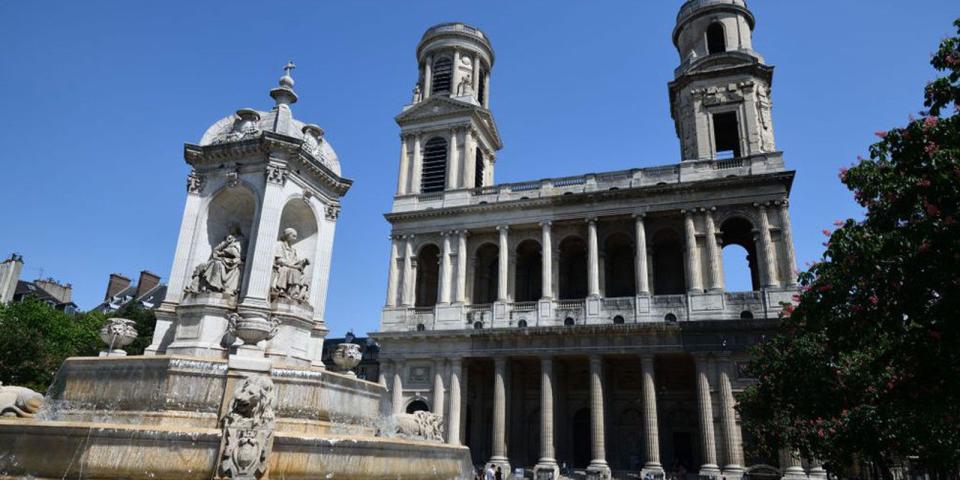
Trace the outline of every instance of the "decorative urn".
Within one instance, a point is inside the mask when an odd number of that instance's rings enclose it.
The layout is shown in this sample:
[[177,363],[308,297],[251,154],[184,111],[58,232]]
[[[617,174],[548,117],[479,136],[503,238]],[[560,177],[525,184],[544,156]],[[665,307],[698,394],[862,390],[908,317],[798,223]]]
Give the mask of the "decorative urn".
[[118,318],[109,318],[100,330],[99,334],[101,339],[107,346],[107,350],[101,353],[102,356],[123,356],[127,354],[122,348],[130,344],[137,338],[138,334],[134,327],[136,322],[130,319]]
[[353,343],[340,343],[336,348],[332,356],[334,363],[348,375],[355,376],[355,374],[352,370],[360,363],[362,356],[360,345]]
[[252,315],[242,316],[236,313],[233,313],[228,316],[229,328],[231,333],[236,337],[243,341],[244,345],[257,345],[259,342],[272,339],[276,335],[280,322],[276,317],[269,318],[259,315]]

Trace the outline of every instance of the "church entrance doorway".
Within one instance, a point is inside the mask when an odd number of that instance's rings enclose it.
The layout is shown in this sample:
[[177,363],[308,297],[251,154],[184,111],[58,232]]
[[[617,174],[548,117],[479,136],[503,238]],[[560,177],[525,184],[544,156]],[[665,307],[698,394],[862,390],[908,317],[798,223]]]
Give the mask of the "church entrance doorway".
[[574,415],[572,424],[573,444],[573,468],[585,468],[590,464],[592,452],[590,421],[591,414],[589,408],[582,408]]

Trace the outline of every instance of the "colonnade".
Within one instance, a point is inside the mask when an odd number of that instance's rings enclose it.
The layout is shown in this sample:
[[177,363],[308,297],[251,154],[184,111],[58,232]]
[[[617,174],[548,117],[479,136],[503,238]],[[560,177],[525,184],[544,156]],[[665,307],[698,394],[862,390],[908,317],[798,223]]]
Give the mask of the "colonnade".
[[[720,292],[724,290],[722,252],[722,233],[717,227],[714,208],[699,208],[679,211],[683,217],[686,279],[688,293]],[[792,287],[797,285],[794,273],[796,260],[792,239],[787,201],[780,201],[770,205],[757,203],[753,205],[757,225],[752,234],[759,259],[761,288]],[[467,283],[468,229],[440,232],[441,253],[438,304],[468,304]],[[388,279],[387,307],[414,306],[416,297],[415,253],[416,235],[392,235],[392,240]],[[634,271],[637,296],[646,296],[652,293],[650,250],[647,241],[647,215],[638,213],[634,217]],[[542,252],[541,273],[541,300],[555,299],[553,246],[554,222],[547,220],[539,222]],[[600,255],[598,241],[598,217],[585,218],[587,254],[587,297],[600,297]],[[511,256],[510,239],[511,230],[518,227],[504,224],[496,226],[499,253],[497,273],[498,281],[497,302],[510,302],[509,277]],[[778,213],[783,247],[782,255],[777,254],[771,234],[770,211]],[[782,280],[779,272],[788,272]],[[702,231],[698,231],[697,223],[703,225]],[[706,261],[701,260],[701,252],[706,256]]]
[[[696,370],[695,382],[700,438],[701,465],[699,471],[701,476],[740,478],[744,472],[744,458],[740,426],[737,422],[732,380],[734,365],[728,353],[698,354],[693,355]],[[610,478],[610,468],[607,461],[605,413],[604,409],[610,393],[604,373],[606,357],[599,354],[588,354],[591,460],[587,470],[591,478]],[[465,385],[463,358],[451,358],[450,375],[443,377],[442,361],[437,363],[433,381],[432,411],[447,418],[447,443],[460,446],[464,429]],[[537,358],[540,368],[540,456],[534,470],[554,472],[554,478],[558,478],[559,467],[556,455],[555,405],[558,394],[555,362],[562,356],[542,355]],[[651,353],[638,356],[641,369],[641,400],[643,451],[643,472],[656,475],[665,472],[661,461],[655,365],[655,356]],[[508,471],[511,465],[507,447],[507,402],[510,397],[510,356],[494,356],[492,385],[491,454],[488,462]],[[403,361],[394,361],[393,366],[393,405],[396,413],[402,413],[404,406],[402,373],[404,365]],[[719,433],[714,428],[714,392],[718,401]],[[725,457],[721,465],[718,455],[718,437]],[[443,397],[445,386],[450,394],[446,402]],[[717,372],[715,381],[710,374],[715,368]],[[617,356],[617,362],[631,357]]]

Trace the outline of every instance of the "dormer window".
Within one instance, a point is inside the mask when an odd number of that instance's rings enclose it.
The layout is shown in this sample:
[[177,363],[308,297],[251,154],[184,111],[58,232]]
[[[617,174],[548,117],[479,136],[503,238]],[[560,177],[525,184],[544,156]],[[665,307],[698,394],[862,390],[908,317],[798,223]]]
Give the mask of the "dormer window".
[[725,31],[721,22],[714,22],[707,28],[707,39],[708,53],[711,54],[722,53],[726,51],[726,44]]
[[432,68],[432,90],[431,94],[448,93],[451,91],[453,64],[451,57],[442,57],[434,61]]
[[441,192],[445,188],[447,164],[447,153],[448,149],[447,142],[443,137],[434,137],[427,142],[424,147],[421,181],[421,193]]

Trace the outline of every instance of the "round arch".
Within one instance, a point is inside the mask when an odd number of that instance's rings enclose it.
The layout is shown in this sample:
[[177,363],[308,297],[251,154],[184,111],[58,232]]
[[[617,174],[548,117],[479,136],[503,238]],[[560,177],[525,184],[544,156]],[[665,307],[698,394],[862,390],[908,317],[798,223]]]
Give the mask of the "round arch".
[[473,258],[474,262],[473,277],[473,290],[472,303],[476,305],[481,304],[489,304],[497,301],[499,276],[498,272],[499,266],[499,248],[496,244],[489,242],[485,242],[477,247],[474,251]]
[[516,249],[516,262],[514,291],[514,299],[518,302],[528,302],[540,300],[542,292],[542,251],[539,241],[527,239],[519,243]]
[[754,237],[754,224],[746,218],[738,216],[732,216],[725,219],[721,225],[721,239],[724,270],[724,279],[727,291],[758,291],[760,287],[759,269],[756,244]]
[[426,243],[420,246],[416,256],[417,264],[415,276],[415,305],[418,307],[432,307],[436,305],[438,299],[439,277],[440,249],[435,243]]

